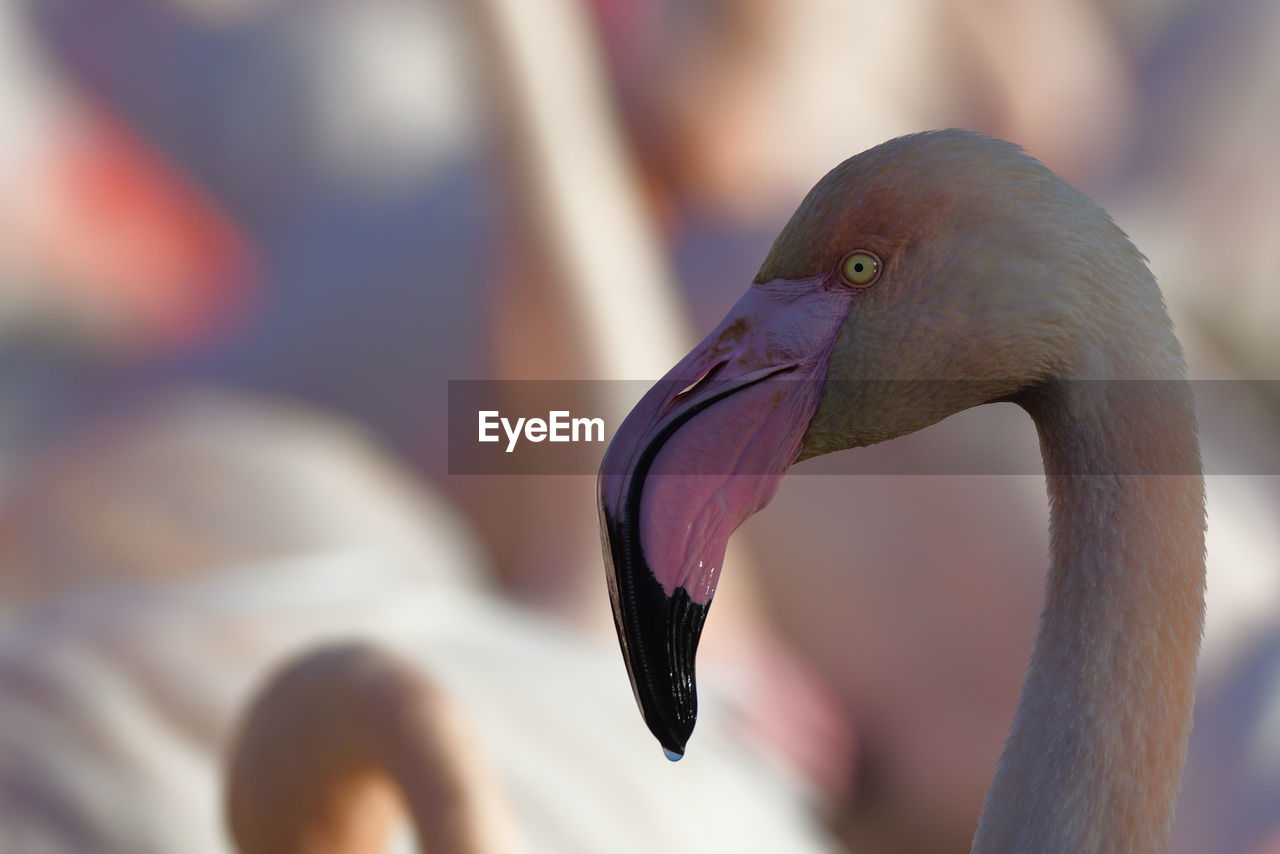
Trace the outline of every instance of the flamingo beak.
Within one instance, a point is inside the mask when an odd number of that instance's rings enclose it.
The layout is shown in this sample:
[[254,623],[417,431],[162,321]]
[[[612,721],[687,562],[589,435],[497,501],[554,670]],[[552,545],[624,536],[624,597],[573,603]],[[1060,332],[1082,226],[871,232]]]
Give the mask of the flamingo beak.
[[751,287],[720,325],[646,394],[623,422],[604,455],[598,483],[603,551],[616,628],[634,693],[646,723],[672,760],[682,757],[696,719],[695,651],[718,579],[729,536],[740,524],[772,500],[784,472],[799,456],[808,424],[818,407],[831,348],[850,305],[850,292],[822,287],[820,280],[775,281]]

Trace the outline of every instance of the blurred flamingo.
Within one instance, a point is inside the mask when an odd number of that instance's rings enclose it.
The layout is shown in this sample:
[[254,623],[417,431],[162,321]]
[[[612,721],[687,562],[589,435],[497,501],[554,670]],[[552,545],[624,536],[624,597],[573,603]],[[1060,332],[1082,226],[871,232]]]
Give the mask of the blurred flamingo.
[[503,854],[518,850],[510,808],[491,768],[477,750],[466,720],[445,691],[414,666],[370,643],[345,643],[306,653],[281,669],[252,705],[234,748],[229,777],[228,812],[232,834],[241,854],[357,854],[386,850],[402,803],[411,814],[421,850],[446,854]]

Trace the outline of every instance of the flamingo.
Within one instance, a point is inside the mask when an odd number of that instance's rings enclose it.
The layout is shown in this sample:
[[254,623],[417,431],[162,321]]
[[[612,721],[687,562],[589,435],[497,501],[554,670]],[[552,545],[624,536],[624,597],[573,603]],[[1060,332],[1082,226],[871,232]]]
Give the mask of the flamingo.
[[252,705],[234,745],[228,775],[227,802],[228,823],[240,854],[288,854],[295,851],[352,854],[386,850],[397,814],[407,807],[423,850],[448,854],[508,854],[522,849],[515,835],[515,822],[494,772],[478,753],[467,720],[445,690],[414,666],[372,643],[349,642],[312,650],[283,667]]
[[1156,852],[1166,850],[1186,749],[1204,604],[1204,497],[1193,403],[1180,346],[1146,260],[1103,210],[1016,145],[955,129],[900,137],[844,161],[815,185],[776,240],[753,283],[723,321],[640,400],[619,428],[604,457],[597,487],[605,562],[617,632],[637,703],[649,728],[673,761],[683,755],[697,715],[694,656],[731,532],[771,500],[785,471],[798,460],[905,435],[967,408],[998,400],[1017,403],[1031,416],[1038,433],[1050,501],[1050,565],[1039,626],[1014,718],[977,824],[973,852]]

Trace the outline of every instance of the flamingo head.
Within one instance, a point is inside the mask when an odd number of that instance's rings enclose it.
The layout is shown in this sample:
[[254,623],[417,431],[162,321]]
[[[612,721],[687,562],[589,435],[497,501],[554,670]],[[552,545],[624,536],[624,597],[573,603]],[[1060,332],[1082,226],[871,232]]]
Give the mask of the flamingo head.
[[696,716],[694,654],[732,531],[771,500],[786,469],[799,459],[904,435],[974,405],[1017,398],[1055,375],[1105,373],[1107,325],[1123,324],[1130,302],[1115,282],[1150,282],[1141,257],[1103,211],[1015,145],[953,129],[898,138],[843,162],[813,188],[781,233],[751,286],[720,324],[644,396],[622,424],[604,456],[599,481],[599,509],[608,581],[618,635],[638,703],[651,730],[672,758],[682,756]]

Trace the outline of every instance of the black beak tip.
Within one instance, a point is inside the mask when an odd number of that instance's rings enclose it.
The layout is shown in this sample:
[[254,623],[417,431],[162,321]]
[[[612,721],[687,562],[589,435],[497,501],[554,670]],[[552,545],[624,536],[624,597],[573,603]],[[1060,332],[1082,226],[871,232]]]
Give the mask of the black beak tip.
[[646,563],[636,538],[605,511],[602,515],[608,581],[618,637],[636,699],[647,726],[661,744],[668,758],[675,761],[683,755],[697,717],[695,654],[709,605],[695,603],[684,589],[678,588],[668,596]]
[[652,597],[652,607],[644,609],[627,629],[623,649],[636,698],[647,726],[661,744],[668,758],[674,761],[683,755],[697,719],[697,698],[695,668],[695,654],[708,607],[693,602],[682,588],[668,598],[654,580],[653,587],[662,598]]

